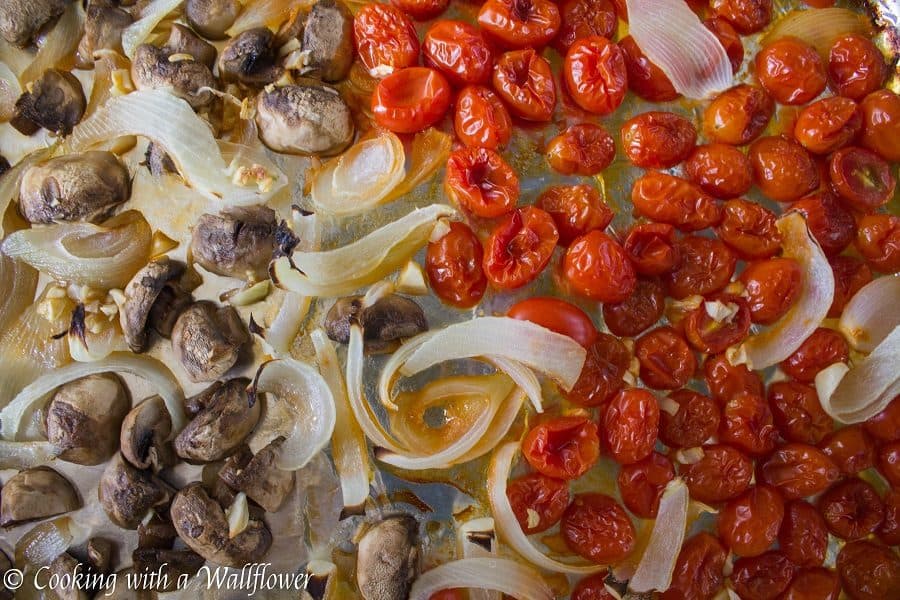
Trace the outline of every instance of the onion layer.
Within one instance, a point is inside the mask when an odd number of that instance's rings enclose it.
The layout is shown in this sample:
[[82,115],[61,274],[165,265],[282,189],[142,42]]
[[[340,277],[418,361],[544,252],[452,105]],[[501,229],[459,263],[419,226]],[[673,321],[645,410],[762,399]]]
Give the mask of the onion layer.
[[872,34],[872,27],[865,16],[849,9],[832,7],[827,8],[794,10],[778,20],[761,41],[761,46],[766,46],[783,37],[795,37],[815,48],[827,62],[831,49],[838,38],[850,34],[858,34],[869,38]]
[[[496,535],[494,531],[494,520],[489,517],[468,520],[457,527],[458,550],[463,558],[493,558],[496,554]],[[501,592],[495,590],[477,589],[468,589],[469,600],[501,600],[502,596]]]
[[9,257],[0,252],[0,290],[3,290],[3,295],[0,299],[0,335],[4,332],[24,311],[34,300],[38,278],[38,273],[35,269],[21,261]]
[[449,156],[452,144],[452,139],[450,135],[435,128],[429,128],[424,131],[417,133],[412,141],[410,155],[410,164],[403,179],[388,196],[387,200],[392,200],[410,192],[433,175],[446,161]]
[[175,10],[182,4],[183,0],[152,0],[142,9],[141,18],[130,25],[123,31],[121,40],[124,52],[129,59],[133,59],[137,48],[141,44],[147,39],[155,28],[167,15]]
[[670,587],[677,558],[684,540],[687,523],[689,499],[687,486],[679,477],[668,483],[660,500],[659,509],[648,544],[634,575],[629,582],[629,588],[638,592],[665,591]]
[[82,36],[84,17],[84,13],[80,2],[71,2],[67,7],[58,21],[48,33],[33,60],[21,74],[20,81],[26,85],[38,78],[47,70],[56,66],[75,51]]
[[519,600],[552,600],[555,596],[539,573],[529,567],[508,559],[490,558],[466,558],[445,563],[424,573],[414,582],[409,595],[409,600],[427,600],[435,593],[442,590],[456,588],[470,588],[492,590],[509,595]]
[[15,74],[9,66],[5,62],[0,62],[0,123],[4,123],[10,120],[14,114],[15,107],[15,103],[22,93],[22,89]]
[[840,319],[839,328],[851,346],[857,351],[866,353],[870,352],[888,336],[900,323],[900,274],[892,274],[875,279],[859,290],[846,305]]
[[243,9],[227,33],[230,36],[234,36],[249,29],[260,27],[268,27],[275,30],[291,16],[294,10],[300,10],[311,5],[312,0],[268,0],[264,2],[246,2]]
[[21,470],[46,464],[56,458],[61,451],[48,441],[41,441],[15,442],[0,440],[0,469],[12,469]]

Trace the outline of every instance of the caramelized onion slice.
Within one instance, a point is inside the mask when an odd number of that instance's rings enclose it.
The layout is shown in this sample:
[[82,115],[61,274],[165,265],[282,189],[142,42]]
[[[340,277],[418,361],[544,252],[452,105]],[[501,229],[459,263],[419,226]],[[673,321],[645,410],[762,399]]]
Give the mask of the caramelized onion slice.
[[20,442],[0,440],[0,469],[12,469],[21,470],[46,464],[55,459],[62,450],[47,441],[28,441]]
[[22,93],[22,89],[15,74],[9,66],[4,62],[0,62],[0,123],[4,123],[10,120],[14,114],[15,107],[15,103]]
[[853,349],[866,353],[870,352],[888,336],[900,323],[900,273],[876,278],[859,290],[846,305],[840,318],[839,328]]
[[778,20],[761,41],[761,46],[766,46],[783,37],[795,37],[812,46],[827,62],[831,49],[837,40],[844,35],[857,34],[867,37],[873,35],[872,26],[864,15],[845,8],[830,7],[832,8],[802,9],[793,10]]
[[480,557],[482,558],[466,558],[444,563],[424,573],[414,582],[409,596],[409,600],[427,600],[435,593],[442,590],[456,588],[470,588],[492,590],[509,595],[518,600],[551,600],[555,597],[552,591],[537,571],[520,563],[507,559]]
[[634,575],[629,582],[629,588],[637,592],[664,591],[670,587],[677,558],[684,540],[687,524],[689,497],[687,486],[679,477],[668,482],[660,501],[658,513],[646,548]]
[[22,84],[26,85],[40,77],[48,69],[53,68],[74,52],[82,36],[84,17],[84,11],[80,2],[73,2],[68,5],[58,21],[47,34],[33,60],[23,72],[20,77]]
[[148,38],[157,25],[171,13],[181,6],[184,0],[152,0],[141,10],[141,17],[125,29],[122,34],[122,47],[127,57],[133,60],[137,47]]
[[404,179],[393,190],[388,196],[387,200],[392,200],[410,192],[422,183],[429,179],[446,161],[449,156],[452,144],[452,137],[448,134],[435,128],[429,128],[424,131],[417,133],[412,141],[408,167]]
[[14,259],[0,252],[0,290],[3,290],[3,294],[0,298],[0,335],[34,302],[39,273],[33,268],[20,260]]

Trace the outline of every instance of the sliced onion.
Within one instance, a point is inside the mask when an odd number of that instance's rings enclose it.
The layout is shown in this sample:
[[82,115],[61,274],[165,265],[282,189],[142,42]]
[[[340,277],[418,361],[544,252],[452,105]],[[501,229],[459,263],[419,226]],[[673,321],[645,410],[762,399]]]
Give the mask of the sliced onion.
[[47,441],[37,441],[15,442],[0,440],[0,470],[7,469],[21,470],[46,464],[56,458],[62,450]]
[[734,364],[745,364],[751,369],[760,370],[776,364],[788,358],[815,330],[825,318],[832,303],[835,285],[833,272],[821,248],[809,230],[804,216],[798,212],[790,212],[777,220],[777,226],[783,237],[783,256],[797,261],[803,272],[802,292],[794,304],[780,320],[760,333],[747,339],[730,360]]
[[519,442],[509,442],[495,449],[490,462],[487,481],[488,497],[499,536],[515,551],[535,566],[548,571],[579,575],[594,573],[604,570],[606,566],[593,564],[573,564],[561,562],[549,557],[536,548],[525,534],[518,522],[507,497],[507,484],[515,457],[519,450]]
[[827,8],[794,10],[778,20],[760,42],[763,47],[783,37],[795,37],[812,46],[827,61],[832,47],[840,37],[850,34],[857,34],[871,38],[872,28],[866,16],[848,9],[831,7]]
[[170,414],[174,431],[179,431],[184,427],[186,420],[183,411],[184,396],[178,381],[165,365],[150,357],[123,352],[115,352],[102,361],[87,363],[72,363],[54,370],[40,377],[22,390],[0,413],[2,439],[15,440],[28,415],[48,394],[60,386],[80,378],[99,373],[112,372],[122,372],[139,376],[148,382],[155,393],[162,397]]
[[55,67],[63,60],[75,51],[82,36],[84,17],[84,13],[80,2],[70,2],[57,22],[47,34],[33,60],[21,74],[20,81],[26,85],[38,78],[48,69]]
[[554,594],[538,572],[526,566],[511,560],[495,558],[467,558],[444,563],[420,575],[411,588],[409,600],[427,600],[435,593],[442,590],[456,588],[470,588],[492,590],[509,595],[519,600],[553,600]]
[[859,290],[846,305],[840,319],[839,328],[852,347],[859,352],[870,353],[892,331],[900,324],[900,274],[892,274],[875,279]]
[[529,399],[536,412],[543,413],[543,406],[541,386],[540,382],[532,369],[522,363],[503,356],[490,355],[485,357],[487,361],[493,364],[500,370],[510,376]]
[[3,290],[3,294],[0,298],[0,335],[34,302],[39,273],[33,268],[22,261],[11,258],[0,252],[0,290]]
[[182,4],[183,0],[152,0],[142,9],[141,18],[130,25],[123,31],[121,40],[124,52],[129,59],[133,59],[137,48],[141,44],[147,39],[159,23]]
[[629,582],[629,588],[638,592],[665,591],[670,587],[675,565],[686,533],[689,499],[687,486],[679,477],[668,482],[660,501],[658,513],[646,548],[634,575]]
[[505,438],[522,409],[526,395],[518,386],[503,404],[491,424],[487,432],[468,452],[457,459],[453,464],[462,464],[483,456],[494,450],[501,441]]
[[[468,520],[457,528],[458,548],[462,558],[493,558],[496,554],[496,535],[494,531],[494,520],[489,517]],[[503,594],[497,590],[477,589],[468,589],[469,600],[501,600]]]
[[[240,185],[240,174],[246,172],[254,173],[254,165],[245,163],[228,165],[208,124],[196,114],[187,102],[161,89],[136,91],[126,95],[112,98],[99,110],[76,126],[66,142],[71,151],[80,151],[122,136],[135,135],[147,137],[161,146],[173,161],[177,169],[188,185],[210,200],[220,200],[226,205],[243,205],[263,203],[277,191],[284,180],[283,174],[270,164],[260,166],[274,177],[274,182],[264,178],[252,177],[247,185]],[[257,185],[267,180],[269,187]]]
[[279,448],[275,465],[280,469],[290,471],[301,469],[320,451],[328,444],[334,431],[336,419],[335,401],[330,388],[318,371],[310,365],[290,358],[283,358],[267,362],[260,366],[253,384],[253,392],[270,394],[265,403],[265,412],[251,438],[250,445],[254,451],[266,445],[280,435],[286,438]]
[[263,2],[256,1],[244,3],[244,8],[226,34],[234,36],[249,29],[260,27],[267,27],[271,29],[277,29],[283,23],[289,19],[295,10],[300,10],[311,5],[312,0],[267,0]]
[[274,261],[270,268],[270,275],[277,286],[308,296],[329,297],[345,295],[380,280],[401,267],[426,243],[436,222],[456,214],[451,207],[443,205],[431,205],[425,208],[415,210],[400,219],[378,229],[354,243],[330,251],[318,252],[294,252],[291,257],[281,257]]
[[5,62],[0,62],[0,123],[4,123],[10,120],[14,114],[15,107],[15,103],[22,93],[22,89],[15,74],[9,66]]
[[73,520],[66,515],[37,525],[22,536],[15,545],[15,565],[22,567],[29,565],[36,568],[48,565],[60,555],[67,550],[74,540],[75,532],[77,528]]
[[703,99],[730,88],[733,80],[733,73],[726,51],[716,36],[704,26],[698,17],[683,0],[626,0],[629,19],[629,30],[635,41],[651,62],[657,65],[669,79],[678,92],[689,98]]
[[444,164],[449,156],[452,144],[452,139],[450,135],[436,128],[430,128],[416,134],[411,145],[410,160],[410,165],[403,180],[389,194],[387,200],[398,198],[408,193],[427,180]]

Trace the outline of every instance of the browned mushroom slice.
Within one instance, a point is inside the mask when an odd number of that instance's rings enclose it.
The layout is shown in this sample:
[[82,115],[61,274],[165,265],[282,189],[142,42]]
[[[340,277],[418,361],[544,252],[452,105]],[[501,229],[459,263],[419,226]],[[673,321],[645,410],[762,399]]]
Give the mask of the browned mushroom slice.
[[83,116],[86,106],[86,100],[80,81],[70,73],[54,69],[48,69],[23,92],[16,102],[13,116],[9,123],[20,132],[30,136],[42,128],[58,135],[68,135]]
[[206,65],[191,58],[171,54],[168,50],[148,44],[141,44],[136,50],[131,69],[132,79],[137,90],[166,88],[172,90],[173,94],[187,101],[195,110],[208,106],[215,97],[211,89],[215,89],[217,85],[212,73]]
[[223,458],[240,445],[255,427],[260,413],[259,403],[246,392],[250,382],[247,378],[237,378],[224,382],[217,382],[196,397],[188,400],[188,410],[192,407],[199,409],[185,428],[179,433],[174,442],[175,451],[182,458],[190,461],[211,462]]
[[274,82],[281,76],[283,69],[276,64],[276,49],[274,43],[274,35],[266,26],[245,30],[230,40],[221,51],[218,60],[218,67],[219,77],[224,81],[261,86]]
[[50,467],[43,466],[22,470],[7,481],[0,495],[0,526],[8,527],[35,520],[42,519],[79,509],[82,505],[76,490],[66,478]]
[[331,339],[340,343],[349,343],[351,320],[356,319],[363,326],[366,352],[380,352],[392,350],[400,339],[414,336],[427,330],[428,324],[424,312],[418,304],[403,296],[391,294],[382,298],[371,306],[363,309],[361,296],[347,297],[338,299],[326,315],[324,324],[326,332]]
[[47,573],[48,581],[54,581],[59,582],[52,588],[54,597],[58,600],[87,600],[91,597],[83,585],[78,585],[73,575],[83,569],[83,565],[77,559],[67,552],[63,552],[49,564]]
[[102,507],[111,521],[120,527],[127,529],[136,529],[145,518],[150,510],[169,504],[173,491],[170,486],[147,470],[137,469],[124,459],[121,454],[116,454],[104,470],[98,488],[98,497]]
[[176,356],[193,382],[211,382],[224,375],[237,361],[241,347],[249,341],[249,335],[236,310],[232,306],[218,307],[210,301],[201,301],[193,304],[183,311],[178,318],[172,331],[172,346]]
[[387,517],[369,529],[359,541],[357,557],[357,584],[364,600],[404,600],[408,598],[410,587],[418,574],[419,566],[419,553],[418,522],[410,515],[397,515]]
[[113,542],[105,538],[93,537],[88,540],[86,547],[87,560],[90,566],[96,571],[102,573],[107,573],[111,566],[115,549]]
[[254,455],[246,446],[229,458],[219,473],[219,477],[232,488],[247,495],[251,499],[269,512],[277,512],[294,486],[294,472],[279,470],[275,464],[278,448],[283,443],[284,438],[278,437]]
[[[172,260],[165,256],[154,259],[136,273],[124,290],[125,299],[120,314],[120,322],[125,339],[132,351],[137,353],[144,352],[147,344],[147,324],[152,308],[165,288],[184,273],[185,267],[184,263]],[[174,290],[170,289],[169,293],[174,294]]]
[[49,24],[57,19],[64,11],[67,4],[67,0],[3,0],[0,4],[0,34],[8,42],[20,47],[26,47],[33,41],[37,34]]
[[270,208],[262,206],[228,208],[217,215],[203,214],[192,231],[191,252],[195,261],[205,269],[216,274],[254,281],[265,279],[268,275],[268,267],[276,246],[276,235],[278,225],[276,213]]
[[303,31],[302,49],[306,54],[306,65],[313,74],[328,82],[342,81],[347,75],[353,62],[353,16],[341,0],[320,0],[312,6]]
[[186,54],[192,56],[194,60],[206,66],[211,70],[215,64],[217,52],[216,48],[198,36],[189,28],[183,25],[175,23],[172,27],[169,37],[163,49],[170,55],[181,54]]
[[122,32],[131,24],[133,20],[130,14],[120,8],[111,0],[90,0],[85,11],[84,34],[79,43],[76,58],[76,67],[88,70],[94,63],[94,52],[106,49],[122,53],[121,40]]
[[138,547],[132,553],[132,562],[135,573],[152,574],[160,572],[161,576],[148,577],[144,579],[154,582],[153,591],[159,593],[171,592],[176,590],[180,578],[184,575],[190,577],[196,574],[205,562],[204,558],[198,554],[188,549],[174,549],[142,548]]
[[303,155],[332,155],[340,152],[352,142],[355,131],[350,109],[337,90],[324,84],[307,82],[301,85],[291,85],[264,90],[258,95],[256,121],[260,138],[267,147],[278,152]]
[[172,420],[164,401],[160,396],[153,396],[144,400],[129,412],[122,423],[120,437],[121,453],[128,462],[140,469],[151,469],[156,472],[174,464],[176,460],[171,444],[172,430]]
[[210,40],[221,40],[227,37],[226,31],[233,25],[242,5],[236,0],[187,0],[185,7],[185,15],[190,25],[200,34]]

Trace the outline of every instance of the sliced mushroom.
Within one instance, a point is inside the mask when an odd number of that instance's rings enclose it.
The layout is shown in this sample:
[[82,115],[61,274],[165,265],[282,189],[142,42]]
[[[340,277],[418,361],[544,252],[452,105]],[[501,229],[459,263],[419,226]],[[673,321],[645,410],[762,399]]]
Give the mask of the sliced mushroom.
[[306,63],[312,74],[328,82],[342,81],[347,75],[353,62],[353,17],[346,5],[340,0],[318,0],[311,9],[303,31],[302,50],[307,53]]
[[362,309],[362,296],[347,297],[337,300],[325,317],[325,329],[331,339],[340,343],[349,343],[351,321],[356,318],[363,327],[366,350],[370,352],[381,352],[393,349],[400,339],[414,336],[427,330],[428,324],[424,312],[418,304],[406,297],[395,294],[391,294],[382,298],[370,307]]
[[233,38],[223,48],[218,60],[218,72],[223,81],[242,83],[248,85],[264,85],[274,82],[281,76],[283,69],[276,64],[276,50],[274,44],[274,34],[267,27],[259,27],[244,31]]
[[190,25],[199,33],[208,39],[215,40],[221,40],[227,37],[226,31],[233,25],[240,11],[241,5],[237,0],[187,0],[185,7],[185,15]]
[[67,552],[63,552],[49,564],[49,568],[47,572],[48,578],[53,578],[59,583],[51,589],[56,600],[87,600],[91,597],[85,589],[83,585],[77,585],[73,575],[82,570],[83,566],[77,559]]
[[84,34],[79,43],[76,58],[76,64],[78,68],[89,69],[94,63],[94,53],[99,50],[107,49],[118,52],[122,52],[121,39],[122,33],[133,21],[131,15],[117,6],[112,0],[90,0],[86,8],[84,26]]
[[268,275],[268,267],[276,246],[276,234],[278,227],[276,214],[270,207],[258,206],[237,207],[224,210],[217,215],[203,214],[192,231],[191,252],[195,261],[205,269],[217,274],[253,281],[265,279]]
[[176,356],[193,382],[211,382],[224,375],[237,361],[241,347],[250,340],[249,335],[236,310],[232,306],[217,307],[213,302],[201,301],[193,304],[184,310],[178,318],[172,331],[172,345]]
[[359,543],[357,557],[357,584],[364,600],[407,600],[412,583],[417,576],[419,568],[419,555],[418,522],[410,515],[401,514],[387,517],[372,527],[364,534]]
[[171,444],[171,438],[173,434],[171,417],[163,399],[159,396],[151,396],[140,403],[129,412],[122,423],[120,438],[121,452],[124,458],[135,467],[141,469],[150,469],[157,473],[164,468],[173,465],[176,461]]
[[145,578],[153,583],[152,590],[159,593],[176,591],[180,577],[184,576],[193,577],[205,563],[205,559],[193,551],[186,549],[172,549],[142,548],[138,547],[132,552],[132,562],[135,573],[151,574],[158,573],[162,575]]
[[181,284],[177,282],[170,282],[164,286],[152,307],[146,324],[164,338],[169,339],[177,319],[181,312],[193,302],[191,294],[183,289]]
[[68,135],[83,116],[86,106],[86,99],[80,82],[75,76],[68,72],[55,69],[48,69],[28,87],[16,101],[13,117],[9,123],[24,135],[32,135],[42,127],[57,135]]
[[229,538],[229,526],[223,507],[210,496],[200,483],[194,483],[183,488],[175,495],[170,508],[170,516],[177,532],[186,545],[206,559],[219,565],[239,568],[246,564],[258,562],[264,557],[272,542],[271,532],[262,520],[250,516],[247,527],[233,538]]
[[319,83],[305,83],[301,85],[290,85],[262,91],[257,98],[256,122],[260,138],[269,148],[278,152],[303,155],[332,155],[340,152],[352,142],[354,134],[354,125],[349,107],[337,91],[332,87]]
[[60,387],[53,396],[46,411],[46,431],[48,440],[61,451],[59,458],[68,462],[85,465],[101,464],[115,453],[119,445],[119,432],[123,420],[129,411],[131,404],[129,395],[121,379],[113,373],[100,373],[75,380]]
[[217,87],[213,74],[206,65],[189,57],[172,54],[168,50],[148,44],[141,44],[137,49],[132,63],[131,74],[136,90],[169,88],[173,94],[185,100],[196,110],[210,105],[215,97],[211,90]]
[[171,487],[148,470],[141,470],[134,467],[120,454],[116,454],[107,465],[100,480],[98,488],[98,497],[102,507],[111,521],[123,529],[136,529],[145,518],[150,510],[165,506],[169,503],[174,492]]
[[37,34],[49,24],[57,19],[64,11],[67,4],[67,0],[3,0],[0,4],[0,34],[8,42],[20,47],[26,47],[33,41]]
[[115,550],[113,542],[105,538],[93,537],[88,540],[86,550],[88,562],[93,569],[101,573],[105,573],[109,572]]
[[[148,339],[147,326],[151,311],[163,290],[184,273],[185,267],[184,263],[172,260],[167,256],[161,256],[151,261],[136,273],[124,290],[124,302],[120,309],[120,322],[125,339],[132,351],[138,353],[143,352],[146,348]],[[175,293],[170,288],[170,293]]]
[[224,382],[216,382],[196,397],[187,403],[201,408],[175,439],[174,446],[176,453],[183,459],[201,462],[211,462],[225,457],[242,443],[256,425],[260,411],[259,403],[246,392],[251,380],[244,378],[237,378]]
[[275,464],[278,450],[285,438],[278,437],[254,455],[246,445],[228,459],[218,475],[230,487],[239,492],[243,492],[251,499],[269,512],[277,512],[294,486],[294,472],[279,470]]
[[21,214],[32,223],[49,223],[57,221],[97,221],[105,219],[120,204],[130,197],[130,177],[126,168],[113,153],[98,151],[90,151],[84,153],[66,155],[51,159],[44,163],[30,167],[24,173],[20,184],[19,205]]
[[8,527],[69,512],[81,508],[82,504],[76,490],[65,477],[50,467],[40,466],[21,471],[7,481],[0,495],[0,526]]
[[205,65],[211,70],[215,64],[217,52],[216,48],[198,36],[189,28],[183,25],[177,23],[172,26],[169,37],[164,48],[169,55],[182,54],[186,54],[192,56],[196,61]]

